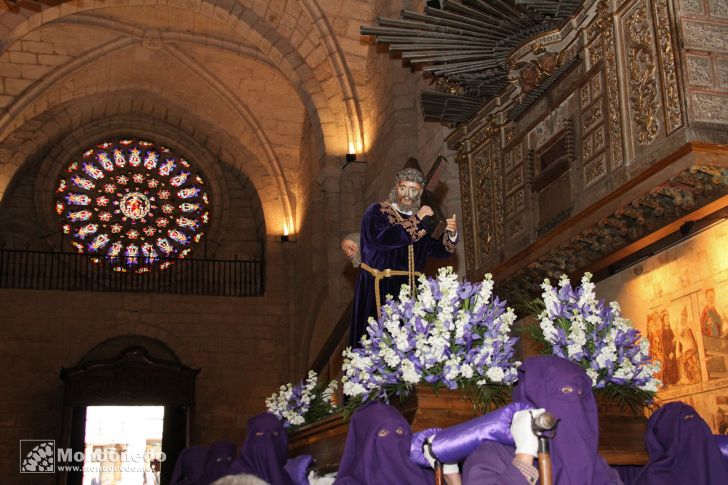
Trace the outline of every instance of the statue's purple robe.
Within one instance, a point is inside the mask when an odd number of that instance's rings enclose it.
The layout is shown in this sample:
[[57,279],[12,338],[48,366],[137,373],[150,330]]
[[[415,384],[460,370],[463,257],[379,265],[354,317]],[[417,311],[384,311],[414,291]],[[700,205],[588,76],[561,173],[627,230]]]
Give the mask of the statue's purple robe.
[[[388,269],[402,271],[408,271],[408,245],[414,245],[414,271],[423,272],[428,257],[447,258],[455,252],[456,242],[451,241],[447,230],[439,241],[427,235],[421,235],[419,230],[424,229],[416,215],[408,216],[395,210],[389,201],[370,205],[363,216],[360,237],[360,250],[362,262],[372,268],[382,270]],[[350,329],[349,342],[352,347],[359,347],[359,340],[365,334],[369,317],[377,318],[377,312],[374,283],[374,277],[362,268],[357,279]],[[381,304],[385,303],[388,294],[394,297],[399,295],[401,285],[408,282],[407,276],[382,278],[380,285]]]

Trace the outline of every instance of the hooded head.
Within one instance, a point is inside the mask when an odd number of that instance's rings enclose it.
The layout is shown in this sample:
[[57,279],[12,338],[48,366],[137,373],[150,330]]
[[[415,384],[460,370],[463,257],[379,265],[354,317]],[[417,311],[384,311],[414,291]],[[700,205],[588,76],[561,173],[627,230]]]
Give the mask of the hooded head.
[[236,453],[236,445],[230,442],[220,440],[211,444],[206,453],[204,465],[204,483],[211,483],[220,478],[228,474],[229,469]]
[[728,464],[722,455],[719,446],[707,424],[691,406],[681,402],[675,402],[664,405],[649,418],[645,440],[650,460],[636,480],[646,485],[669,483],[689,483],[693,485],[702,485],[722,483],[728,483]]
[[344,452],[335,484],[365,484],[392,485],[405,483],[410,485],[427,484],[433,479],[431,474],[415,465],[409,458],[412,435],[409,425],[400,412],[390,406],[380,402],[374,402],[361,407],[351,418]]
[[551,455],[553,470],[554,483],[561,485],[601,484],[610,482],[614,475],[598,453],[598,413],[593,393],[591,380],[580,366],[563,358],[551,356],[539,356],[526,359],[519,369],[518,383],[512,394],[513,400],[527,403],[539,408],[544,408],[560,420],[555,438],[551,439]]
[[204,472],[204,466],[207,450],[206,446],[197,445],[186,448],[179,454],[174,470],[171,481],[171,485],[191,484],[196,482],[200,479]]
[[281,422],[275,415],[266,412],[253,417],[248,422],[248,435],[237,459],[230,469],[230,473],[245,473],[254,475],[274,485],[292,485],[293,481],[284,468],[287,458],[288,436]]

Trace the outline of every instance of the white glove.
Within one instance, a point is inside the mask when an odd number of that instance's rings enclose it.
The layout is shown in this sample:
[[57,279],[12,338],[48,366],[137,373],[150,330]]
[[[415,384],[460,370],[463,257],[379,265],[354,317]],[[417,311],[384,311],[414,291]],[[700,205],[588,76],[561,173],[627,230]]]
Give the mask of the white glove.
[[[426,442],[423,447],[423,452],[426,459],[431,468],[435,469],[435,459],[430,452],[431,448],[431,444],[433,440],[436,435],[433,435],[426,439]],[[460,473],[459,467],[457,463],[449,464],[444,464],[443,462],[442,466],[443,474],[447,475]]]
[[530,410],[523,410],[515,412],[511,423],[510,430],[515,442],[516,448],[516,454],[522,453],[537,457],[538,453],[538,437],[533,433],[531,424],[533,416],[538,416],[546,411],[543,409],[534,409]]

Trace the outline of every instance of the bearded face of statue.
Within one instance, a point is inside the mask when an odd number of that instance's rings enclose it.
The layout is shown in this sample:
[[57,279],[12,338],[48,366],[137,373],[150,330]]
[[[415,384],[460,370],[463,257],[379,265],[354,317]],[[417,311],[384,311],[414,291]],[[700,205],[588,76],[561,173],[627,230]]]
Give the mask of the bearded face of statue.
[[397,193],[397,204],[400,209],[407,212],[415,212],[419,210],[421,194],[422,194],[422,185],[416,182],[406,180],[402,180],[398,182],[396,189]]
[[344,239],[341,244],[341,249],[350,260],[354,267],[359,267],[361,263],[361,255],[359,249],[359,245],[355,241],[348,239]]

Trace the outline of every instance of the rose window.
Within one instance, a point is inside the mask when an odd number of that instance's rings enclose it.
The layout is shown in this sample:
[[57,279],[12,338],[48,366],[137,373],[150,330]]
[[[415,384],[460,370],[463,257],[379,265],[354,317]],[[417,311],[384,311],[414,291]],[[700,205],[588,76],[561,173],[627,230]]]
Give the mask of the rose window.
[[95,255],[93,262],[107,261],[115,271],[147,272],[156,267],[163,269],[172,264],[171,260],[184,258],[201,239],[209,220],[209,197],[204,188],[205,182],[188,161],[166,148],[146,141],[125,138],[116,142],[106,142],[90,148],[66,167],[58,184],[55,210],[60,217],[63,232],[70,237],[71,243],[78,252]]

